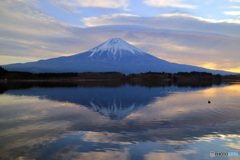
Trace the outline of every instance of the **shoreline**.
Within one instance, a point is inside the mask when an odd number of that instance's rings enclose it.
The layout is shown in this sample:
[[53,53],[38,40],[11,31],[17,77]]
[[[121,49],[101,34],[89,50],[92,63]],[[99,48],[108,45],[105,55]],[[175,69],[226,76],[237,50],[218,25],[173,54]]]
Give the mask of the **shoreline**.
[[124,83],[146,85],[168,84],[182,84],[186,85],[190,84],[208,84],[206,85],[212,84],[229,83],[236,82],[236,83],[240,82],[240,75],[213,75],[212,73],[202,72],[182,72],[174,73],[156,72],[136,73],[138,74],[133,73],[128,75],[118,72],[89,72],[79,73],[75,72],[69,73],[33,73],[27,72],[9,71],[2,69],[0,73],[0,83],[14,83],[23,82],[30,83],[47,82],[76,83],[83,83],[94,82],[99,83],[103,82],[116,83]]

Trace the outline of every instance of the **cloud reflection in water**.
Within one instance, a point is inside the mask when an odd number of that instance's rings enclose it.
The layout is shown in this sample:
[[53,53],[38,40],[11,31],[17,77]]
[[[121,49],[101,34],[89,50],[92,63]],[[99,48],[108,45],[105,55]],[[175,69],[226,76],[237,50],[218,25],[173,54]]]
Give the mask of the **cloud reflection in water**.
[[[0,125],[1,129],[0,134],[0,141],[2,145],[0,149],[2,159],[16,159],[22,157],[29,159],[33,158],[48,159],[152,159],[157,157],[163,159],[209,159],[209,153],[213,150],[225,152],[229,151],[233,152],[239,150],[240,120],[240,94],[238,89],[240,85],[234,85],[208,88],[168,87],[160,87],[150,88],[125,86],[116,88],[34,88],[23,90],[9,90],[0,96],[0,101],[5,102],[0,105],[1,112]],[[209,99],[213,102],[210,104],[206,103]]]

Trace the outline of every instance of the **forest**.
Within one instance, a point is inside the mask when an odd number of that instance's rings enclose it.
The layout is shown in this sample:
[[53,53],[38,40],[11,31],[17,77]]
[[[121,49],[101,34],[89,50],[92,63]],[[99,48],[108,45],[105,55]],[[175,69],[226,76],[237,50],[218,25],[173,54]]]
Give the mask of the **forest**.
[[71,73],[35,73],[15,71],[8,71],[1,67],[0,68],[0,82],[17,82],[21,81],[30,82],[44,81],[73,82],[101,82],[125,84],[126,83],[133,85],[137,84],[138,85],[153,86],[157,86],[161,84],[164,85],[173,85],[171,84],[178,85],[191,85],[195,84],[198,85],[202,85],[219,84],[223,82],[240,82],[240,75],[233,75],[223,76],[218,74],[214,76],[212,73],[202,72],[189,72],[167,73],[163,72],[159,73],[150,71],[145,73],[131,74],[126,75],[122,73],[116,72],[89,72],[79,73],[75,72]]

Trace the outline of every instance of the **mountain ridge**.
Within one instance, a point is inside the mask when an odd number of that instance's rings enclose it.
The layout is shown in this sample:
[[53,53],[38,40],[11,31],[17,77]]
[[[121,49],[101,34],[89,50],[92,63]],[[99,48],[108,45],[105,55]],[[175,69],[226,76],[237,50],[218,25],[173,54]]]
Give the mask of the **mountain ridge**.
[[148,72],[166,72],[170,73],[185,72],[190,72],[194,71],[201,72],[209,72],[215,74],[220,74],[224,75],[233,73],[228,72],[215,70],[211,70],[199,67],[189,65],[172,63],[158,58],[151,55],[142,51],[134,46],[119,38],[113,38],[106,41],[98,46],[93,48],[88,51],[70,56],[61,57],[53,58],[45,60],[40,60],[36,62],[31,62],[20,64],[14,64],[4,65],[3,68],[12,71],[24,71],[36,73],[47,73],[51,72],[55,73],[68,72],[121,72],[125,74],[137,73]]

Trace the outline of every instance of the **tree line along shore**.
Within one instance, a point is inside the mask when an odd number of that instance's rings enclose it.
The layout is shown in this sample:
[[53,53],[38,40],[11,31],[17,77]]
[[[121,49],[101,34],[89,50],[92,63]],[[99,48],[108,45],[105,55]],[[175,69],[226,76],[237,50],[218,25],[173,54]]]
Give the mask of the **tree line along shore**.
[[122,73],[116,72],[95,72],[75,73],[77,72],[71,73],[35,73],[15,71],[8,71],[1,67],[0,68],[0,82],[16,82],[23,81],[27,82],[27,81],[31,82],[36,81],[59,81],[72,82],[89,81],[87,82],[93,81],[114,81],[118,82],[134,84],[151,85],[162,83],[171,84],[189,84],[193,83],[198,84],[196,83],[203,84],[219,84],[223,82],[240,82],[240,75],[229,75],[223,76],[218,74],[214,76],[212,73],[202,72],[186,72],[170,73],[160,72],[162,73],[154,72],[150,72],[134,74],[129,74],[127,75]]

